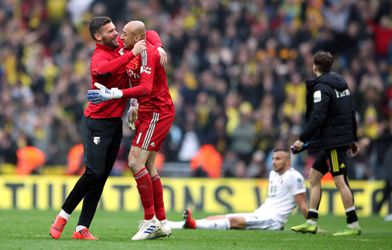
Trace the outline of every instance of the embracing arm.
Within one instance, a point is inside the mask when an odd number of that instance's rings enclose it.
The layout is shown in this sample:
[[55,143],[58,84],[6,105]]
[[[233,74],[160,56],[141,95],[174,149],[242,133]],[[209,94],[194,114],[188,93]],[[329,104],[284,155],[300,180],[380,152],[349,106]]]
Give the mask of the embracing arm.
[[133,51],[126,52],[121,56],[117,58],[112,60],[108,60],[106,55],[105,54],[97,53],[93,55],[91,63],[91,69],[92,75],[97,76],[105,76],[121,69],[124,69],[127,63],[133,58],[144,50],[146,49],[146,44],[144,40],[140,40],[142,41],[137,42],[132,50]]
[[157,63],[158,59],[159,61],[158,54],[153,50],[148,50],[141,54],[142,59],[141,61],[146,63],[141,65],[140,72],[140,84],[137,86],[131,88],[123,89],[123,97],[128,98],[136,98],[148,95],[150,95],[152,90]]
[[140,84],[136,86],[131,88],[123,89],[113,88],[109,89],[102,85],[98,83],[94,83],[94,86],[98,88],[93,90],[88,90],[87,99],[93,103],[100,103],[107,100],[123,98],[137,98],[152,94],[151,93],[154,81],[155,69],[157,64],[157,60],[159,60],[157,52],[152,50],[147,51],[142,53],[142,62],[146,62],[140,67]]
[[168,61],[168,57],[166,52],[163,48],[163,45],[158,33],[156,31],[152,30],[148,30],[146,33],[146,40],[151,43],[154,47],[156,47],[160,56],[160,63],[163,67],[164,66],[166,65]]
[[125,89],[121,90],[123,91],[123,97],[126,98],[136,98],[145,96],[150,94],[151,93],[151,89],[147,86],[140,84],[140,85],[130,88]]
[[151,43],[154,47],[158,48],[159,47],[163,47],[162,42],[160,38],[158,33],[154,30],[148,30],[146,33],[146,40]]
[[120,69],[125,67],[128,62],[135,56],[131,50],[130,52],[126,52],[124,55],[117,58],[113,60],[107,60],[106,56],[100,54],[93,57],[91,63],[91,69],[92,75],[97,76],[104,76],[112,73]]
[[123,89],[113,88],[109,89],[107,88],[103,85],[99,83],[95,82],[94,86],[98,89],[88,90],[87,95],[87,100],[95,104],[103,102],[109,100],[123,98],[136,98],[145,96],[150,94],[151,93],[152,83],[150,88],[147,86],[141,84],[137,86],[131,88]]

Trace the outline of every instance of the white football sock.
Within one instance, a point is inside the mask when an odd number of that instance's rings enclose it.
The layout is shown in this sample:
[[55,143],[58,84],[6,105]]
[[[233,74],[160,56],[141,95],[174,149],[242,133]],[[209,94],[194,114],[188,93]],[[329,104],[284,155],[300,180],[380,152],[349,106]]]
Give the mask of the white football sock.
[[183,229],[184,227],[183,228],[184,224],[184,221],[167,221],[167,225],[172,229]]
[[70,214],[69,214],[63,210],[62,209],[59,213],[59,217],[60,216],[64,218],[68,221],[70,217]]
[[359,222],[357,221],[354,222],[349,224],[347,224],[348,228],[352,229],[356,229],[359,228]]
[[317,221],[312,219],[307,219],[306,222],[307,224],[312,225],[317,225]]
[[76,227],[76,232],[82,231],[80,230],[87,228],[85,226],[79,225]]
[[355,206],[353,206],[351,207],[346,209],[345,211],[346,213],[351,211],[355,210]]
[[228,218],[223,218],[225,219],[208,220],[204,219],[198,220],[196,220],[196,228],[199,229],[221,229],[225,230],[230,229],[230,223]]

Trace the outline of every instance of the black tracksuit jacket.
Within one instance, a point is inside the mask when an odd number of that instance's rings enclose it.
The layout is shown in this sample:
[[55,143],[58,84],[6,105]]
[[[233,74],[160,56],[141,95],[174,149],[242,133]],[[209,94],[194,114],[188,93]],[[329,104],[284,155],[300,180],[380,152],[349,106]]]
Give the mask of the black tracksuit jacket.
[[318,77],[313,80],[306,82],[307,88],[307,94],[306,101],[307,105],[306,116],[307,123],[299,138],[303,142],[309,142],[309,150],[330,149],[347,146],[356,140],[357,126],[350,93],[346,82],[343,77],[338,74],[333,72],[329,72]]

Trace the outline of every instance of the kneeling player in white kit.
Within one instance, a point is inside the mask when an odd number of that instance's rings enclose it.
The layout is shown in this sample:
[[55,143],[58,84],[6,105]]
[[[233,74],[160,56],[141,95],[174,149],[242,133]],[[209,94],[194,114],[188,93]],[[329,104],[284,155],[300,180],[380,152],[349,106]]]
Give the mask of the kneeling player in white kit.
[[252,213],[238,213],[214,216],[199,220],[195,220],[192,216],[191,210],[187,209],[184,213],[185,222],[169,222],[169,226],[174,229],[179,229],[183,228],[190,229],[247,229],[270,230],[282,230],[289,216],[297,205],[302,214],[306,217],[308,210],[306,202],[306,191],[303,176],[297,171],[290,167],[290,151],[287,149],[275,149],[273,155],[273,169],[270,173],[269,178],[269,183],[268,196],[263,204]]

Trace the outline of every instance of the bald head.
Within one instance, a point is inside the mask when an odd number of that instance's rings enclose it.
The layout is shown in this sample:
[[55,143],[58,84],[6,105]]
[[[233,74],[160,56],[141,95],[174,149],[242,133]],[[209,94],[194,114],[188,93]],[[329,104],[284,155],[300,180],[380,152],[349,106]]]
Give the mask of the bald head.
[[145,25],[143,22],[139,21],[130,21],[124,26],[123,31],[123,35],[122,33],[121,38],[124,42],[124,45],[125,49],[132,49],[135,44],[139,41],[145,39],[146,35],[146,30]]
[[130,33],[139,34],[145,34],[146,30],[145,28],[145,24],[143,22],[139,21],[129,21],[124,27],[124,31],[126,31]]

